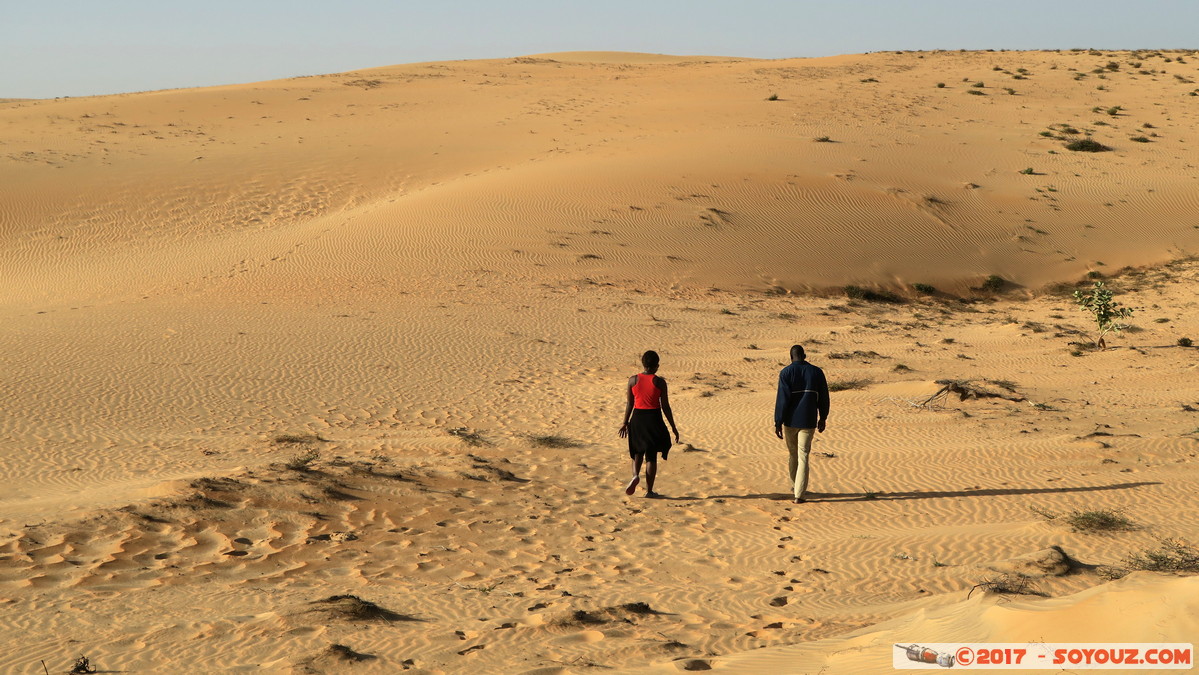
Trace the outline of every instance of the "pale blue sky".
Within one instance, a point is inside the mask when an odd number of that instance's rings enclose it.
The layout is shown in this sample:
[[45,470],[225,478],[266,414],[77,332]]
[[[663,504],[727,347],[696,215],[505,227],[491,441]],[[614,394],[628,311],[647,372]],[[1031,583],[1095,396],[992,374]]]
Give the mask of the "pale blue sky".
[[420,61],[506,57],[555,51],[608,50],[781,58],[902,49],[1186,48],[1199,46],[1199,0],[773,0],[589,0],[509,0],[505,3],[476,0],[202,0],[184,3],[171,0],[0,0],[0,98],[72,96],[255,81]]

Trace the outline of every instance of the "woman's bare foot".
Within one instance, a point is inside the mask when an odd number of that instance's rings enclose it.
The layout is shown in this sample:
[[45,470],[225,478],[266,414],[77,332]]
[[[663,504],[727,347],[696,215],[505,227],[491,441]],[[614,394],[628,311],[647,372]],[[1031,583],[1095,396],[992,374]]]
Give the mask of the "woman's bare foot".
[[628,484],[624,493],[631,496],[635,493],[636,489],[640,482],[640,475],[635,475]]

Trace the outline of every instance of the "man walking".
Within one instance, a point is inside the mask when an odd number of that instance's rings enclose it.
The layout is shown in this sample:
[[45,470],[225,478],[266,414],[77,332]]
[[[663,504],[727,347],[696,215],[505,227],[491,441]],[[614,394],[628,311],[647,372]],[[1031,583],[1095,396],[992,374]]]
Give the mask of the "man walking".
[[793,345],[790,351],[792,363],[780,371],[775,411],[775,433],[778,438],[785,440],[789,453],[788,472],[793,485],[794,503],[801,504],[805,502],[804,495],[807,487],[809,472],[808,460],[814,431],[824,432],[829,411],[829,393],[826,379],[822,369],[807,362],[803,346]]

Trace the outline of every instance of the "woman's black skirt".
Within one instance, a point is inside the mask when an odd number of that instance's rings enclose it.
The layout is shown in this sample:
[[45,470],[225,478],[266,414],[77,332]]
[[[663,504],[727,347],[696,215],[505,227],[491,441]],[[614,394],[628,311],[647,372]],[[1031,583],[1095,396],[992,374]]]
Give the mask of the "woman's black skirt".
[[631,458],[645,457],[653,461],[659,453],[665,461],[672,444],[671,439],[660,409],[634,409],[629,422],[628,433],[629,454]]

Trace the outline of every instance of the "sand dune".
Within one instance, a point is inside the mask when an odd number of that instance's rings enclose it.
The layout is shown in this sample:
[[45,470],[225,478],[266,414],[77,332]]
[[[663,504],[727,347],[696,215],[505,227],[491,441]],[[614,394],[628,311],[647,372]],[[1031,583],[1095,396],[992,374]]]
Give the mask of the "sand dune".
[[[1197,353],[1179,339],[1199,337],[1196,195],[1196,61],[1189,52],[894,52],[781,61],[614,53],[561,53],[502,60],[414,64],[264,83],[51,101],[0,100],[0,383],[6,393],[0,453],[0,671],[67,670],[81,653],[105,670],[578,673],[602,667],[618,672],[880,672],[898,642],[1194,641],[1194,578],[1128,570],[1130,558],[1172,537],[1199,543]],[[624,383],[645,348],[660,350],[684,441],[662,468],[659,500],[623,496],[628,457],[617,435]],[[788,503],[784,452],[770,424],[777,371],[797,341],[837,384],[829,430],[815,442],[811,503]],[[1135,312],[1133,328],[1091,352],[1092,327],[1069,294],[1103,278]],[[1038,598],[969,590],[1052,545],[1076,561],[1067,572],[1029,581]],[[1119,510],[1135,528],[1099,535],[1062,523],[1068,512]],[[934,397],[947,379],[969,382],[994,398]],[[847,284],[901,295],[897,303],[846,298]],[[1088,132],[1111,152],[1071,152],[1063,146]]]

